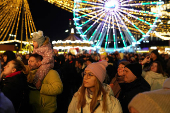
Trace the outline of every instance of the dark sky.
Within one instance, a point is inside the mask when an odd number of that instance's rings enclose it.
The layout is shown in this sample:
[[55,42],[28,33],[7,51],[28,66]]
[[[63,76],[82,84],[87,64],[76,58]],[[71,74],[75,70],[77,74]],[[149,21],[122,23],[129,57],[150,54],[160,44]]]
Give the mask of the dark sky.
[[69,19],[71,19],[73,18],[73,14],[52,4],[49,3],[49,2],[42,0],[28,0],[29,5],[32,15],[35,26],[37,30],[41,30],[43,31],[45,36],[49,36],[51,41],[54,40],[58,40],[58,39],[62,40],[66,38],[70,35],[69,34],[64,32],[66,31],[64,30],[68,29],[69,25]]

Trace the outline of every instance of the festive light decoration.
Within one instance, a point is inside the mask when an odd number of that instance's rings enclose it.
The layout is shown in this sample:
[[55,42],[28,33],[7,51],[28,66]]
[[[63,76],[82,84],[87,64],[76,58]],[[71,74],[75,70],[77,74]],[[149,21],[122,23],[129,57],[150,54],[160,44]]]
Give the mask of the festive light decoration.
[[70,12],[72,12],[72,11],[74,7],[74,1],[72,0],[44,0],[47,1],[52,4],[56,5],[56,6],[61,8]]
[[[29,8],[29,4],[28,4],[27,0],[1,0],[0,5],[0,40],[1,38],[0,44],[15,42],[17,42],[21,43],[21,47],[20,47],[22,50],[22,43],[29,43],[28,41],[31,36],[31,33],[35,32],[36,30],[31,13]],[[18,34],[21,33],[21,34],[19,37]],[[21,40],[16,40],[19,39]]]
[[155,32],[155,35],[163,40],[170,40],[170,32],[156,32],[155,30],[154,34]]
[[[112,0],[74,0],[74,7],[73,12],[74,20],[76,27],[77,30],[81,37],[85,40],[92,41],[94,42],[94,46],[97,48],[102,46],[103,42],[105,42],[104,46],[105,46],[106,51],[110,49],[111,50],[113,51],[118,50],[128,49],[140,43],[141,41],[150,36],[151,31],[157,27],[156,22],[157,24],[158,17],[161,16],[158,12],[150,12],[152,6],[159,6],[163,4],[165,2],[159,1],[150,2],[148,1],[144,1],[122,0],[114,0],[114,4]],[[138,40],[132,35],[137,34],[142,35],[142,38],[138,39]],[[110,44],[108,44],[112,41],[114,41],[114,48],[109,48]],[[118,40],[122,42],[124,47],[118,47]],[[117,37],[121,37],[121,39],[117,39]]]
[[159,7],[158,6],[154,7],[151,8],[151,11],[155,13],[161,12],[160,13],[164,16],[170,16],[170,12],[166,11],[166,10],[170,9],[170,3],[166,4],[164,4]]

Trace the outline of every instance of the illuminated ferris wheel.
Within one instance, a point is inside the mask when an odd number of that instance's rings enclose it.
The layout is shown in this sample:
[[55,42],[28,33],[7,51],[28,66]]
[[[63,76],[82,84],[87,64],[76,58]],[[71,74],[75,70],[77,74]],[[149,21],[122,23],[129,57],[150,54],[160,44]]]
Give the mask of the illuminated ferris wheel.
[[[73,8],[74,21],[77,31],[84,40],[93,41],[94,46],[97,48],[104,47],[107,51],[112,50],[110,51],[117,50],[128,49],[138,44],[143,40],[148,37],[152,30],[156,27],[156,23],[158,19],[161,15],[158,13],[151,12],[151,7],[155,6],[159,6],[165,2],[159,1],[148,1],[136,0],[138,1],[132,0],[74,0],[74,10]],[[135,37],[136,35],[137,34],[141,37]],[[122,43],[122,46],[119,46],[119,43]]]

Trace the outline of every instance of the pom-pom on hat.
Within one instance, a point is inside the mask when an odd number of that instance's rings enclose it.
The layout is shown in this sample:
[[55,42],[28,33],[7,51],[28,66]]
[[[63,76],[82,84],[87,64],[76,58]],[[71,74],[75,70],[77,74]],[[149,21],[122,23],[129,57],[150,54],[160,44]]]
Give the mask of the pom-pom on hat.
[[131,70],[131,71],[137,78],[140,77],[141,77],[142,71],[142,65],[138,63],[131,63],[133,64],[128,64],[124,67],[126,67]]
[[32,40],[37,42],[38,43],[38,47],[41,47],[43,44],[45,40],[45,37],[43,35],[43,31],[38,30],[40,31],[36,32],[35,33],[34,31]]
[[84,69],[87,70],[88,70],[92,72],[98,79],[102,84],[106,76],[106,67],[108,66],[108,62],[104,60],[103,61],[90,64]]

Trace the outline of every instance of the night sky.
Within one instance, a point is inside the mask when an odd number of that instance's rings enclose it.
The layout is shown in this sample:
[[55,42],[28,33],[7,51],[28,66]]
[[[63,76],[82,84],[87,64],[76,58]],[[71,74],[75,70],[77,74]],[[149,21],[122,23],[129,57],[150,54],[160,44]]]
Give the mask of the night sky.
[[68,29],[69,25],[69,19],[71,19],[73,18],[73,14],[52,4],[49,3],[49,2],[42,0],[28,0],[29,5],[32,15],[35,26],[37,30],[42,30],[44,32],[44,36],[49,36],[51,41],[56,40],[62,40],[66,38],[67,38],[68,35],[69,37],[69,33],[65,33],[65,30]]

